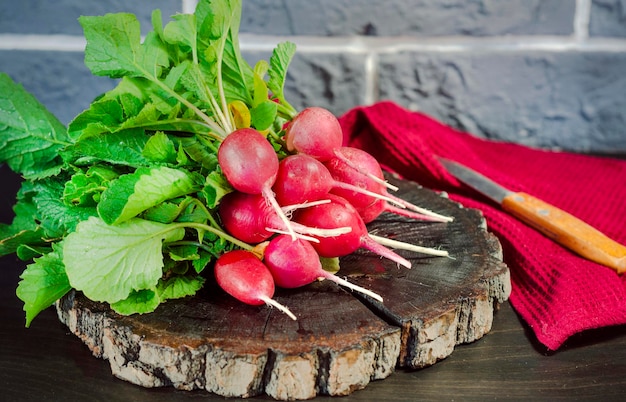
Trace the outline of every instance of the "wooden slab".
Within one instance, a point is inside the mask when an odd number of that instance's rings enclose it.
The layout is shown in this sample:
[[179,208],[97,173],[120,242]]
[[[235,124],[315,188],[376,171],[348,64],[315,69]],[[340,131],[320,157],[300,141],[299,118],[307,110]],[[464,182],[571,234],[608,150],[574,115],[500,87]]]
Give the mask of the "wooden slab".
[[388,377],[397,367],[416,368],[430,365],[452,353],[455,345],[476,340],[491,329],[494,309],[510,295],[509,271],[503,263],[499,243],[486,229],[484,220],[478,211],[465,209],[444,197],[410,182],[390,178],[400,189],[397,195],[419,205],[456,218],[453,223],[423,223],[385,214],[369,227],[379,235],[428,247],[440,247],[449,251],[452,258],[433,257],[398,251],[413,262],[413,269],[401,268],[368,252],[358,252],[342,259],[340,275],[383,296],[384,304],[342,289],[326,280],[296,290],[278,290],[274,298],[289,307],[299,318],[296,322],[272,308],[247,306],[228,296],[210,281],[200,293],[192,298],[169,301],[150,314],[125,317],[115,314],[104,305],[91,302],[75,291],[56,304],[59,319],[88,346],[94,355],[109,360],[113,375],[144,387],[172,386],[184,390],[202,389],[220,395],[232,397],[247,397],[264,393],[278,400],[308,399],[318,395],[346,395],[363,388],[371,381]]

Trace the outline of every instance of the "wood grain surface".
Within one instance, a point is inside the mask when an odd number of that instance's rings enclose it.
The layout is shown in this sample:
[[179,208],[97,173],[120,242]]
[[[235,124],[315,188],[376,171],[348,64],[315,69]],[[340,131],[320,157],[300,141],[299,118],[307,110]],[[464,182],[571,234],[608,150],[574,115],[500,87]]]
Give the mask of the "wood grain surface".
[[[626,389],[626,380],[623,375],[626,358],[626,327],[617,327],[591,331],[572,338],[560,351],[549,353],[536,343],[530,331],[518,318],[507,302],[493,316],[493,326],[485,336],[467,345],[458,345],[452,354],[435,364],[420,368],[400,367],[384,380],[372,381],[366,388],[339,399],[350,401],[478,400],[516,400],[532,398],[536,400],[571,399],[576,400],[614,400],[622,398]],[[46,310],[35,320],[29,329],[24,328],[24,317],[20,302],[14,294],[19,275],[25,264],[10,256],[0,259],[0,383],[2,389],[0,400],[15,401],[67,400],[138,401],[179,401],[196,400],[217,401],[225,398],[201,390],[191,391],[176,390],[172,387],[150,388],[139,387],[113,377],[108,361],[94,358],[91,351],[59,321],[53,308]],[[272,400],[270,396],[256,396],[246,400]],[[338,400],[333,397],[319,396],[315,400]],[[354,273],[349,279],[359,279]]]
[[242,304],[220,290],[212,279],[196,297],[169,301],[150,314],[123,317],[113,313],[104,305],[87,301],[79,292],[72,292],[57,305],[60,320],[92,350],[94,356],[108,359],[114,376],[145,387],[171,386],[183,390],[201,389],[227,397],[247,397],[265,394],[279,400],[309,399],[319,395],[346,395],[364,388],[372,381],[387,378],[398,367],[418,368],[431,365],[451,354],[456,345],[478,340],[492,328],[494,308],[508,298],[510,287],[509,269],[503,264],[500,245],[486,229],[484,219],[478,211],[464,208],[444,197],[411,182],[390,178],[399,189],[397,195],[415,204],[454,218],[450,223],[420,222],[386,213],[369,225],[370,231],[378,235],[425,247],[446,249],[450,254],[449,258],[401,251],[414,265],[409,270],[366,250],[357,252],[341,259],[340,275],[381,295],[385,299],[382,303],[367,296],[343,290],[330,281],[318,282],[302,288],[276,291],[275,299],[292,310],[298,318],[295,322],[275,309]]
[[[536,342],[529,330],[506,301],[496,313],[491,331],[479,340],[465,345],[459,345],[450,356],[434,365],[420,369],[399,369],[384,380],[372,382],[364,389],[344,397],[317,396],[314,401],[469,401],[504,400],[508,401],[531,400],[537,401],[576,400],[592,401],[621,400],[626,393],[626,326],[591,331],[574,337],[559,351],[549,353]],[[224,397],[201,391],[180,391],[171,387],[143,388],[113,377],[108,362],[93,357],[88,348],[59,321],[53,308],[44,311],[28,329],[24,328],[24,316],[21,305],[14,292],[25,264],[10,257],[0,258],[0,385],[2,389],[0,401],[117,401],[156,402],[225,401]],[[248,401],[272,401],[268,395],[248,398]]]

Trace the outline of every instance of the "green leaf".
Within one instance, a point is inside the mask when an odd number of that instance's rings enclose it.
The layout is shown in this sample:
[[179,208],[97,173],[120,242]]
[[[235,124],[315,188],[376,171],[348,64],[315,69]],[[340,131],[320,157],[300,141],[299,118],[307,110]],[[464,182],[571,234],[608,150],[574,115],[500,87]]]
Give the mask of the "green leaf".
[[295,44],[288,42],[282,42],[277,45],[270,58],[270,65],[268,86],[274,97],[279,100],[281,104],[295,112],[295,109],[286,101],[284,93],[284,87],[286,79],[288,67],[292,59],[295,54],[296,48]]
[[124,112],[122,104],[116,99],[111,99],[105,98],[92,103],[89,108],[74,118],[69,125],[69,133],[76,141],[103,133],[109,133],[114,131],[120,125],[124,118]]
[[16,252],[21,245],[40,245],[46,243],[46,233],[40,225],[38,211],[34,199],[37,192],[33,183],[29,182],[24,182],[17,195],[17,201],[13,208],[15,215],[10,225],[0,224],[0,256],[7,255]]
[[157,286],[157,290],[161,300],[172,299],[176,299],[194,295],[202,286],[205,280],[200,276],[196,276],[192,277],[184,275],[176,275],[165,280],[161,280]]
[[196,162],[204,168],[210,171],[212,171],[216,169],[218,165],[217,155],[217,151],[214,145],[206,140],[199,136],[195,136],[191,137],[182,137],[178,139],[184,150],[192,160]]
[[117,14],[108,14],[104,16],[82,16],[78,19],[83,29],[87,43],[85,51],[85,63],[94,75],[105,75],[116,78],[127,75],[134,76],[141,76],[143,72],[136,66],[137,54],[140,50],[141,35],[140,24],[134,15],[127,13],[119,13]]
[[223,197],[227,194],[233,191],[233,189],[224,176],[219,171],[213,171],[207,175],[204,188],[202,189],[201,194],[203,196],[205,203],[209,209],[215,208]]
[[266,83],[264,78],[269,68],[269,64],[265,60],[261,60],[257,62],[254,68],[254,78],[253,97],[253,101],[252,106],[255,107],[269,99],[269,91]]
[[[3,224],[0,234],[2,237],[0,240],[0,256],[8,255],[16,252],[20,246],[28,244],[44,244],[44,231],[40,228],[33,230],[24,230],[13,233],[7,233],[9,226]],[[20,255],[21,260],[23,259]]]
[[[69,135],[75,140],[103,133],[109,133],[118,131],[123,128],[133,128],[126,121],[140,114],[145,109],[149,109],[152,105],[149,97],[145,92],[146,86],[151,84],[143,78],[135,78],[125,77],[119,81],[117,86],[104,94],[92,103],[89,108],[81,113],[72,120],[68,127]],[[149,116],[157,119],[158,115],[149,114]]]
[[268,100],[251,109],[252,124],[257,130],[262,131],[266,130],[270,128],[274,122],[277,116],[277,111],[278,105],[272,101]]
[[169,22],[165,27],[163,34],[163,39],[170,44],[175,44],[186,49],[192,53],[192,58],[196,64],[198,59],[197,48],[197,41],[196,22],[195,15],[191,14],[177,14],[172,17],[173,21]]
[[33,264],[28,265],[20,277],[21,279],[16,290],[16,295],[25,303],[23,308],[26,313],[26,327],[29,327],[33,319],[42,311],[50,306],[68,292],[71,288],[64,268],[62,255],[56,247],[52,252],[34,260]]
[[143,314],[153,312],[157,308],[161,301],[156,291],[149,289],[144,289],[131,292],[129,296],[125,299],[111,304],[111,308],[117,313],[122,315]]
[[20,85],[15,83],[7,74],[0,73],[0,164],[5,161],[12,170],[23,175],[27,179],[36,179],[55,175],[60,171],[63,163],[58,151],[71,143],[66,130],[62,123],[55,117],[39,102]]
[[97,208],[100,216],[104,221],[110,224],[117,224],[134,217],[146,210],[164,201],[195,192],[199,189],[194,175],[181,169],[176,169],[163,166],[148,168],[139,168],[133,173],[120,176],[117,180],[113,181],[103,193]]
[[48,238],[59,238],[72,231],[79,222],[97,214],[95,207],[68,206],[62,201],[64,186],[62,181],[49,179],[38,181],[33,186],[36,191],[33,200],[37,208],[37,217]]
[[203,74],[197,64],[189,64],[185,72],[184,76],[182,76],[180,81],[185,88],[191,92],[208,108],[212,107],[212,100],[213,96],[208,87]]
[[[80,17],[79,21],[83,27],[87,43],[85,50],[85,63],[95,75],[107,75],[114,78],[125,77],[140,77],[147,80],[142,86],[159,111],[170,116],[170,109],[177,109],[182,104],[197,118],[221,135],[225,135],[224,130],[184,96],[176,91],[176,87],[166,73],[170,66],[170,59],[167,52],[168,46],[162,42],[160,35],[153,31],[148,33],[143,43],[140,42],[140,28],[139,23],[134,15],[125,13],[119,13],[96,17]],[[168,72],[175,71],[175,75],[179,77],[184,69],[176,70],[180,66],[176,66]]]
[[[252,96],[250,90],[253,85],[253,73],[252,69],[242,56],[239,46],[238,34],[241,17],[241,0],[233,1],[200,1],[195,12],[197,24],[198,38],[201,44],[199,48],[200,65],[208,83],[216,88],[216,92],[223,91],[228,102],[235,100],[240,100],[247,104],[252,104]],[[218,75],[217,67],[221,68],[221,76]]]
[[167,66],[169,62],[166,51],[159,44],[158,36],[154,33],[146,35],[145,44],[142,46],[140,25],[135,15],[127,13],[117,13],[100,16],[82,16],[78,18],[83,29],[87,44],[85,50],[85,63],[94,75],[107,76],[114,78],[120,78],[124,76],[137,77],[159,77],[162,66]]
[[196,198],[189,197],[184,200],[179,207],[181,208],[181,212],[176,219],[177,222],[192,222],[205,224],[210,218],[209,213],[204,204],[200,200]]
[[72,206],[86,206],[95,207],[100,200],[100,196],[110,181],[118,177],[118,173],[108,167],[96,165],[89,167],[86,172],[79,171],[73,175],[69,181],[65,183],[63,193],[63,201],[65,205]]
[[180,245],[182,246],[170,247],[169,252],[169,256],[172,260],[177,262],[182,261],[192,261],[197,260],[201,257],[198,252],[198,247],[194,245]]
[[[15,215],[11,224],[12,225],[6,227],[10,232],[11,235],[24,230],[35,230],[39,227],[37,207],[33,199],[37,192],[35,183],[26,181],[24,181],[16,196],[17,201],[13,208]],[[5,238],[4,233],[10,233],[3,229],[1,232]]]
[[149,138],[141,154],[147,159],[152,162],[168,163],[172,164],[176,162],[177,154],[176,148],[174,143],[167,135],[162,132],[157,132]]
[[201,273],[216,256],[211,253],[200,251],[200,258],[192,261],[192,265],[196,273]]
[[105,132],[82,138],[62,152],[63,157],[68,163],[72,163],[77,165],[88,164],[92,164],[98,162],[106,162],[115,165],[129,166],[134,167],[145,166],[149,164],[148,160],[141,154],[149,137],[145,133],[143,129],[136,128],[121,131],[113,133]]
[[114,303],[127,298],[134,291],[154,288],[162,274],[163,263],[162,244],[183,239],[185,233],[183,228],[135,218],[117,225],[108,225],[101,219],[93,217],[78,224],[76,231],[66,236],[63,249],[63,260],[71,286],[81,291],[91,300]]
[[174,203],[167,202],[163,202],[145,211],[141,218],[162,223],[170,223],[174,221],[180,215],[181,211],[180,206]]
[[52,249],[49,242],[46,243],[32,244],[21,244],[17,247],[16,254],[19,259],[23,261],[30,261],[37,257],[40,257],[52,251]]

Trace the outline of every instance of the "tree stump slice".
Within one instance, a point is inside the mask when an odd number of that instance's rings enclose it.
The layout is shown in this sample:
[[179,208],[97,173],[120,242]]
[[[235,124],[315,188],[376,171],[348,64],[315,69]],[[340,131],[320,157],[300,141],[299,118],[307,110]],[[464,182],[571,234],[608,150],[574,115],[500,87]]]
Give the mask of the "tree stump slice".
[[92,302],[73,290],[56,304],[59,319],[86,344],[94,356],[108,360],[114,376],[145,387],[171,386],[184,390],[202,389],[225,397],[249,397],[263,393],[279,400],[302,400],[321,395],[346,395],[363,388],[371,381],[386,378],[398,367],[412,369],[431,365],[451,354],[455,345],[479,339],[491,329],[494,309],[508,298],[511,288],[508,268],[503,264],[500,244],[488,231],[480,211],[468,209],[414,183],[388,176],[400,188],[397,195],[418,205],[455,218],[451,223],[418,222],[386,213],[367,227],[376,234],[427,247],[436,247],[448,250],[452,258],[428,256],[399,250],[414,266],[409,270],[363,250],[342,258],[340,275],[383,296],[384,303],[343,289],[328,281],[317,282],[299,289],[278,289],[274,298],[291,309],[299,319],[294,321],[276,309],[245,305],[227,295],[210,279],[196,296],[164,303],[154,313],[122,317],[110,310],[106,304]]

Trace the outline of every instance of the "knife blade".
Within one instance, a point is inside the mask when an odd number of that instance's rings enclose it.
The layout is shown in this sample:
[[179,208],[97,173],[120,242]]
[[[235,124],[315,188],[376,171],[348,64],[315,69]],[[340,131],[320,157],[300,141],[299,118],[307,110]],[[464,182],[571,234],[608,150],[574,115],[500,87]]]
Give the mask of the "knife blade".
[[578,218],[550,204],[524,192],[515,192],[505,188],[494,181],[475,171],[459,163],[443,158],[439,158],[446,170],[460,181],[501,205],[503,210],[565,247],[585,258],[613,269],[619,274],[626,272],[626,247],[610,238],[595,228]]

